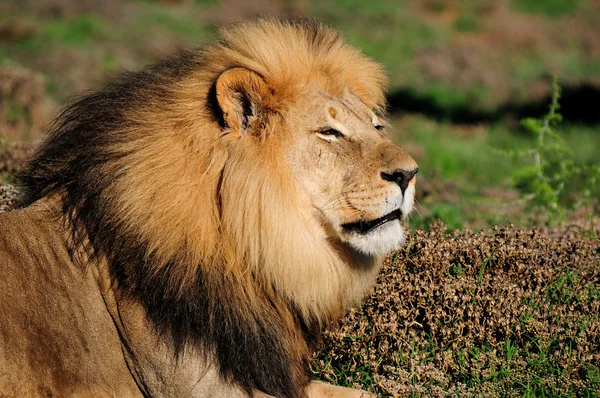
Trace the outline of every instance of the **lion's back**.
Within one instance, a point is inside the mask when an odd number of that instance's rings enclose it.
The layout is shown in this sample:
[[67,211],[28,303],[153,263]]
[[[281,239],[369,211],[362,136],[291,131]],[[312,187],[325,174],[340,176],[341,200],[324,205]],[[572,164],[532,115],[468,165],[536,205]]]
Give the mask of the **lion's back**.
[[[103,386],[119,385],[118,380],[129,374],[122,356],[116,331],[106,309],[91,269],[79,269],[73,264],[52,208],[43,203],[23,209],[0,214],[0,312],[2,319],[0,323],[0,396],[61,396],[114,395],[117,391],[111,391]],[[125,377],[125,384],[131,384],[127,387],[133,394],[136,385]]]

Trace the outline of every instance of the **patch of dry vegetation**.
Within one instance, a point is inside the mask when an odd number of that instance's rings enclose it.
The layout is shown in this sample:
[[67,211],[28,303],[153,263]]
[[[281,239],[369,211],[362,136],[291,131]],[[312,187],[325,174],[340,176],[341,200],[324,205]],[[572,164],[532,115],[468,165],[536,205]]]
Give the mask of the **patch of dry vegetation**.
[[16,204],[16,200],[18,193],[17,189],[12,185],[0,185],[0,213],[8,211],[12,209]]
[[26,159],[34,153],[35,149],[35,145],[32,143],[15,141],[5,144],[6,148],[0,147],[0,184],[4,181],[10,180],[20,169],[23,165]]
[[5,137],[16,139],[40,134],[47,120],[48,99],[45,90],[45,80],[43,76],[28,69],[16,67],[0,67],[0,138]]
[[600,387],[600,240],[579,234],[586,228],[584,224],[550,231],[531,230],[525,231],[512,227],[496,228],[488,234],[464,231],[447,234],[444,226],[438,223],[428,232],[418,230],[408,247],[387,261],[373,293],[359,310],[352,311],[343,321],[339,330],[326,334],[323,347],[317,358],[315,372],[318,377],[338,383],[370,385],[377,393],[386,396],[469,396],[483,394],[493,396],[598,396]]

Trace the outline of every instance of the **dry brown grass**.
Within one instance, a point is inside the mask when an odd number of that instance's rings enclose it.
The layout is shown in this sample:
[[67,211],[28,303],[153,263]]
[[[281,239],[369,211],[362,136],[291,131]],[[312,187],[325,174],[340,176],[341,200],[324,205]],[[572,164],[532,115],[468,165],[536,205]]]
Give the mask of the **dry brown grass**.
[[[35,147],[34,143],[14,141],[15,142],[9,142],[5,144],[0,143],[0,185],[3,180],[11,180],[17,172],[21,169],[27,157],[31,156],[35,152]],[[6,148],[2,147],[6,145]]]
[[45,80],[42,75],[20,67],[0,67],[0,138],[5,137],[16,139],[26,137],[39,136],[47,120],[48,99],[45,90]]
[[361,309],[352,311],[342,323],[340,329],[327,335],[317,359],[317,376],[337,383],[370,383],[379,394],[398,396],[414,394],[429,396],[466,395],[517,396],[544,391],[551,396],[594,394],[600,392],[600,380],[597,375],[600,355],[600,241],[577,233],[586,230],[586,223],[580,223],[548,231],[532,230],[525,231],[510,227],[496,228],[488,233],[459,232],[447,234],[443,225],[434,223],[429,232],[417,231],[408,247],[386,263],[374,291]]
[[16,199],[18,192],[13,185],[0,185],[0,213],[3,212],[8,211],[14,207]]

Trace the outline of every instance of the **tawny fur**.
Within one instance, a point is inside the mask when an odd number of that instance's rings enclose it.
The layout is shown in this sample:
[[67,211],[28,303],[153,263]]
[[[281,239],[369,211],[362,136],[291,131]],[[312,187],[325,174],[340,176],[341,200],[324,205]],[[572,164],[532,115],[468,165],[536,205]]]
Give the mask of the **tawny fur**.
[[[374,281],[382,256],[403,242],[399,220],[366,237],[344,233],[343,224],[372,220],[399,209],[406,215],[412,208],[414,177],[406,191],[381,178],[381,173],[417,169],[413,159],[379,131],[378,118],[384,110],[385,75],[380,66],[343,42],[336,31],[314,24],[261,20],[226,29],[219,44],[177,57],[136,74],[130,74],[67,108],[57,119],[48,138],[23,175],[25,205],[36,204],[13,214],[0,217],[0,226],[34,215],[60,232],[62,249],[69,257],[27,257],[26,252],[35,249],[32,241],[24,242],[18,255],[35,270],[42,266],[94,274],[106,309],[94,322],[115,322],[106,335],[120,336],[125,358],[114,367],[128,367],[137,386],[147,395],[177,395],[185,391],[200,391],[198,396],[240,396],[260,391],[281,397],[342,396],[355,393],[314,383],[307,389],[309,341],[348,306],[359,301]],[[339,141],[318,129],[330,125],[344,131],[345,139]],[[0,257],[9,273],[16,273],[15,259]],[[40,231],[40,245],[59,244]],[[0,330],[10,336],[5,342],[15,338],[10,326]],[[42,318],[33,323],[40,327],[50,319]],[[6,239],[0,250],[12,250]],[[371,245],[387,240],[378,250]],[[0,355],[0,364],[11,359]],[[40,202],[50,210],[39,211]],[[81,289],[90,290],[89,280]]]

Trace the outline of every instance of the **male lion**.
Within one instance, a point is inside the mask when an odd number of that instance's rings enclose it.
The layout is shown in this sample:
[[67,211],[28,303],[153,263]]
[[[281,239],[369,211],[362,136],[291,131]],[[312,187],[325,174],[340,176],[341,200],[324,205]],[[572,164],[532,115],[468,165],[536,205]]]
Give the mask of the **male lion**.
[[323,327],[340,316],[348,306],[359,301],[373,283],[384,255],[398,248],[406,238],[401,221],[412,210],[417,166],[413,159],[386,136],[379,118],[384,106],[385,75],[380,66],[343,42],[335,31],[315,24],[261,20],[238,25],[224,32],[222,42],[196,52],[188,52],[139,72],[126,74],[100,91],[86,96],[63,111],[52,126],[50,134],[22,175],[24,208],[0,215],[0,396],[228,397],[268,396],[283,397],[357,397],[367,393],[309,380],[309,347]]

